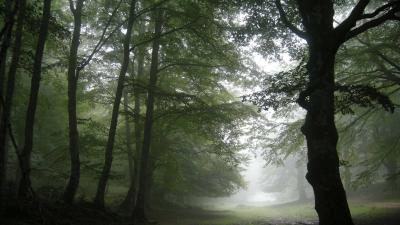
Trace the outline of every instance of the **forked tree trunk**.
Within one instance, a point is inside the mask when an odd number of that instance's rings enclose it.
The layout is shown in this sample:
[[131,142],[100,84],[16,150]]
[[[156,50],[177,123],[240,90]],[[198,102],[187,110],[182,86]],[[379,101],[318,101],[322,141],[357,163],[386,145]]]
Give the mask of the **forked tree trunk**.
[[155,13],[155,26],[154,39],[152,49],[152,53],[150,71],[150,75],[148,87],[148,91],[146,105],[146,115],[144,127],[143,141],[140,164],[139,175],[139,181],[137,198],[133,214],[134,221],[139,222],[144,222],[148,220],[145,213],[146,193],[146,185],[148,182],[148,166],[150,153],[150,149],[153,120],[154,107],[155,95],[155,89],[157,81],[158,66],[159,60],[160,38],[162,30],[163,18],[163,14],[162,10],[158,9]]
[[123,46],[123,59],[120,72],[118,79],[116,94],[113,106],[112,115],[109,131],[109,134],[105,151],[105,160],[101,176],[99,181],[97,190],[96,195],[94,201],[95,205],[102,208],[104,207],[104,200],[105,192],[112,164],[113,156],[113,150],[115,139],[116,130],[118,122],[119,109],[122,96],[123,89],[125,78],[126,73],[128,68],[129,60],[130,47],[132,32],[133,25],[135,18],[135,10],[136,0],[130,0],[130,8],[127,29],[124,39]]
[[302,99],[303,105],[307,111],[305,122],[302,128],[302,131],[306,137],[308,150],[307,179],[313,188],[315,199],[315,208],[319,217],[319,225],[353,225],[352,219],[348,205],[345,191],[340,177],[339,166],[339,159],[337,149],[338,134],[335,124],[334,88],[335,90],[334,72],[335,56],[339,46],[339,42],[334,35],[333,22],[333,2],[329,0],[323,1],[310,0],[304,1],[298,1],[303,24],[308,35],[307,43],[308,41],[309,58],[307,66],[309,77],[309,84],[306,92],[307,98]]
[[75,7],[71,5],[71,11],[73,15],[74,19],[74,27],[72,39],[70,47],[69,58],[68,70],[67,74],[68,78],[68,110],[69,140],[70,166],[70,174],[69,181],[64,191],[63,198],[64,202],[68,203],[72,203],[77,191],[79,185],[80,175],[80,165],[79,136],[77,124],[77,120],[76,103],[77,105],[76,96],[79,72],[77,69],[77,56],[78,52],[80,35],[81,27],[81,21],[83,4],[84,0],[78,0]]
[[33,136],[34,122],[37,104],[42,68],[42,61],[46,39],[47,37],[49,21],[50,18],[51,0],[44,0],[43,13],[39,32],[39,36],[34,60],[33,71],[31,81],[31,87],[28,106],[26,115],[25,126],[25,136],[23,148],[21,154],[21,172],[22,174],[19,186],[18,196],[22,198],[27,198],[32,197],[31,186],[30,174],[31,170],[31,155],[33,147]]

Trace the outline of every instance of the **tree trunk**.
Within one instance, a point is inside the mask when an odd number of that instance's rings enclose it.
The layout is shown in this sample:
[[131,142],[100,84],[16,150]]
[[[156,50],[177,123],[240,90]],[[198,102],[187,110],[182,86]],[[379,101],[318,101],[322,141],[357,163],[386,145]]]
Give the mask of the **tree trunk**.
[[28,198],[33,195],[31,187],[30,173],[31,167],[31,156],[33,145],[33,136],[34,122],[37,104],[41,75],[41,68],[44,49],[48,31],[49,20],[50,18],[51,0],[44,0],[43,15],[41,23],[39,32],[39,36],[34,60],[33,71],[31,81],[31,87],[29,101],[26,115],[25,126],[25,134],[24,145],[21,154],[21,169],[22,175],[19,186],[19,191],[18,196],[24,198]]
[[[1,119],[2,123],[6,118],[5,117],[7,113],[7,103],[5,103],[3,96],[5,86],[4,85],[6,69],[7,51],[9,47],[11,41],[12,29],[14,22],[14,16],[12,11],[14,11],[12,5],[13,5],[11,0],[7,0],[5,3],[5,22],[4,26],[2,30],[4,36],[1,40],[2,40],[0,50],[0,100],[1,102],[0,107]],[[6,138],[7,134],[2,125],[1,124],[0,137],[0,195],[3,195],[6,183],[7,159]],[[18,8],[15,5],[14,8]],[[6,126],[7,122],[4,126]]]
[[340,177],[338,152],[336,148],[338,139],[338,135],[334,119],[334,90],[335,86],[334,73],[335,56],[339,46],[339,42],[334,35],[333,22],[333,18],[334,12],[332,0],[318,1],[314,0],[302,1],[298,0],[299,10],[302,17],[302,22],[308,35],[307,43],[308,41],[309,58],[307,66],[309,77],[309,84],[307,90],[300,95],[307,95],[300,98],[300,103],[306,108],[307,112],[305,123],[302,128],[302,131],[306,137],[308,150],[307,179],[313,188],[315,199],[315,208],[319,217],[319,225],[353,225],[352,219],[348,205],[345,191]]
[[386,160],[385,159],[383,164],[387,171],[386,180],[386,181],[388,184],[389,188],[394,189],[392,190],[397,190],[398,188],[397,182],[398,178],[398,167],[397,158],[396,156],[392,154],[390,158],[389,156]]
[[145,212],[145,201],[146,186],[148,177],[147,170],[150,152],[151,136],[153,120],[154,103],[155,97],[155,93],[154,93],[157,81],[158,65],[159,57],[160,39],[161,31],[162,33],[163,14],[161,10],[156,10],[155,27],[155,33],[154,31],[155,38],[153,42],[152,51],[151,65],[150,70],[150,76],[148,86],[148,94],[146,104],[146,115],[144,127],[143,141],[140,164],[139,175],[139,183],[137,199],[133,213],[134,221],[140,222],[147,221],[147,218]]
[[71,4],[71,11],[73,15],[74,19],[74,27],[71,45],[70,48],[68,70],[68,109],[69,131],[69,135],[70,167],[70,174],[69,181],[63,195],[64,202],[68,203],[72,203],[79,185],[80,175],[80,165],[79,136],[77,124],[76,99],[77,86],[79,73],[77,69],[77,56],[78,52],[80,35],[82,11],[83,5],[84,0],[77,0],[75,9]]
[[296,163],[297,173],[297,184],[298,196],[298,200],[299,202],[303,202],[303,201],[307,200],[307,196],[305,190],[305,186],[304,182],[305,178],[304,177],[304,173],[303,169],[304,169],[302,164],[299,159]]
[[320,225],[351,225],[353,224],[348,206],[345,192],[341,180],[339,170],[339,160],[336,147],[338,136],[334,120],[334,79],[333,75],[334,69],[334,54],[327,52],[326,42],[321,41],[325,44],[315,48],[310,47],[310,60],[308,66],[310,74],[310,81],[311,85],[316,84],[316,87],[310,95],[310,104],[307,112],[306,121],[302,129],[307,139],[308,155],[308,172],[306,178],[312,186],[314,190],[315,200],[315,205],[320,221]]
[[[141,146],[141,138],[142,128],[140,122],[140,117],[141,103],[140,99],[141,95],[138,85],[134,85],[133,89],[134,99],[134,121],[135,143],[135,153],[133,157],[133,175],[135,176],[131,177],[129,190],[122,206],[127,209],[132,210],[135,205],[138,179],[139,173],[138,175],[139,169],[139,161]],[[145,48],[141,46],[138,49],[138,55],[137,60],[138,66],[137,71],[137,75],[135,79],[135,83],[139,82],[142,78],[144,74],[144,66],[145,52]],[[144,28],[144,24],[141,24],[139,28],[139,34],[143,34],[145,32]]]
[[129,122],[129,117],[127,113],[128,111],[128,95],[127,91],[124,91],[124,100],[125,122],[125,127],[127,151],[129,170],[129,178],[130,184],[129,189],[126,196],[124,200],[121,204],[121,208],[130,209],[131,209],[134,203],[135,193],[135,188],[136,184],[135,179],[135,172],[137,167],[137,163],[135,162],[134,161],[134,157],[138,157],[133,155],[133,151],[131,141],[131,130]]
[[118,81],[115,99],[113,106],[112,115],[107,144],[105,152],[105,161],[102,172],[99,182],[94,202],[97,206],[103,208],[104,206],[104,199],[105,191],[111,168],[112,164],[112,160],[113,148],[115,139],[116,129],[118,121],[119,109],[121,100],[125,77],[128,68],[131,38],[132,29],[135,18],[135,8],[136,0],[131,0],[130,7],[127,30],[126,34],[124,38],[123,47],[123,59]]

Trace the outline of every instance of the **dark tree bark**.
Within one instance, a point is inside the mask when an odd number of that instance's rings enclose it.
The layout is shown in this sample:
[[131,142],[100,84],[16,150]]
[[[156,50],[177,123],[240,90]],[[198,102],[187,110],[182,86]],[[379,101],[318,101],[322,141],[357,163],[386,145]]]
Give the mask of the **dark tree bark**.
[[70,47],[70,51],[68,61],[69,62],[68,67],[68,109],[69,131],[69,140],[70,162],[71,164],[69,181],[64,191],[63,198],[64,202],[68,203],[72,203],[79,185],[80,175],[80,161],[79,140],[79,136],[77,124],[76,99],[77,86],[79,77],[79,70],[77,70],[77,56],[78,52],[81,27],[81,23],[82,11],[84,0],[76,0],[76,6],[74,6],[72,0],[70,0],[70,9],[73,15],[74,19],[74,27],[72,39]]
[[25,136],[23,148],[20,155],[21,161],[21,171],[22,175],[19,186],[18,196],[23,198],[27,198],[32,197],[33,194],[31,186],[30,174],[31,168],[31,155],[33,147],[33,136],[34,122],[37,104],[42,69],[41,67],[45,44],[48,32],[48,27],[50,18],[51,0],[44,0],[43,10],[43,14],[40,26],[39,35],[34,60],[33,71],[31,81],[31,87],[28,106],[26,115],[25,126]]
[[104,198],[106,187],[108,180],[112,164],[112,157],[116,131],[118,121],[119,109],[122,96],[123,88],[125,79],[125,75],[127,71],[129,63],[129,59],[130,47],[132,32],[133,25],[135,18],[135,10],[136,0],[131,0],[130,4],[130,8],[128,22],[127,31],[124,38],[123,47],[123,59],[118,81],[117,87],[116,94],[113,106],[112,115],[107,144],[105,152],[105,161],[100,179],[98,185],[96,195],[94,201],[95,205],[102,208],[104,207]]
[[[0,104],[0,109],[1,117],[0,121],[4,121],[5,117],[7,113],[7,104],[6,104],[3,96],[5,84],[6,65],[7,53],[11,40],[13,24],[14,24],[14,14],[16,9],[18,8],[17,5],[10,0],[5,1],[5,23],[2,29],[2,34],[0,40],[1,40],[0,53]],[[7,151],[5,143],[6,141],[6,130],[0,129],[0,175],[0,195],[3,196],[6,181],[7,161]],[[0,126],[3,127],[3,125]]]
[[146,114],[144,126],[143,142],[141,156],[139,174],[139,184],[137,198],[133,214],[134,221],[141,222],[148,221],[145,213],[146,193],[146,185],[148,182],[148,167],[150,152],[151,137],[152,132],[153,118],[155,95],[155,91],[157,80],[158,67],[160,42],[160,38],[162,30],[163,18],[163,14],[162,10],[158,9],[155,13],[155,24],[154,39],[152,49],[152,53],[150,71],[150,76],[148,86],[148,91],[146,105]]

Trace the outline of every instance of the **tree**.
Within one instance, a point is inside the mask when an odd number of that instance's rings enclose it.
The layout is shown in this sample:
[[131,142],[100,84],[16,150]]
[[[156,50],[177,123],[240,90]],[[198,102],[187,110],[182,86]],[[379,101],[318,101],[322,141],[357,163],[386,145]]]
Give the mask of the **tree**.
[[96,205],[100,207],[104,207],[104,196],[108,179],[112,164],[112,154],[114,145],[115,137],[116,130],[118,121],[119,110],[124,84],[126,72],[127,72],[129,63],[129,57],[131,40],[133,24],[135,20],[135,12],[136,0],[132,0],[130,3],[129,15],[128,18],[127,31],[124,38],[123,45],[123,59],[121,67],[120,74],[118,78],[118,83],[114,101],[113,106],[111,122],[109,130],[109,134],[107,143],[105,151],[105,160],[103,169],[98,185],[98,187],[94,201]]
[[152,131],[153,121],[154,106],[155,94],[155,89],[157,81],[157,77],[159,61],[160,37],[162,31],[163,19],[163,11],[160,9],[153,14],[155,14],[154,18],[155,22],[154,35],[155,38],[153,42],[152,49],[150,72],[148,87],[148,91],[146,103],[146,113],[144,125],[143,142],[142,146],[141,155],[139,174],[139,180],[137,198],[133,212],[133,216],[135,220],[140,222],[147,221],[147,218],[145,214],[145,199],[146,185],[148,181],[148,167],[150,148]]
[[[369,0],[361,0],[352,8],[350,14],[338,26],[334,27],[334,8],[336,3],[331,0],[322,1],[306,0],[300,0],[293,2],[285,1],[284,5],[280,0],[263,3],[255,2],[255,8],[259,9],[274,4],[283,24],[292,32],[307,42],[308,46],[308,58],[307,65],[308,81],[305,90],[301,91],[297,103],[307,111],[305,122],[301,129],[307,140],[308,154],[308,171],[306,178],[313,187],[315,198],[315,206],[321,225],[340,224],[349,225],[353,224],[348,206],[345,192],[340,178],[339,167],[339,160],[336,147],[338,136],[334,120],[335,109],[334,100],[335,82],[334,70],[336,53],[343,43],[370,29],[378,26],[389,20],[399,20],[398,16],[400,5],[399,1],[386,1],[373,8],[371,13],[365,12],[367,7],[373,7]],[[266,28],[276,21],[275,14],[266,13],[271,19],[263,18],[261,29],[265,35],[261,37],[273,38],[275,34],[269,35],[264,33]],[[263,16],[253,14],[250,19]],[[284,11],[284,6],[288,6],[289,10]],[[284,32],[284,31],[275,28],[275,31]],[[301,24],[302,28],[298,28],[297,24]]]
[[70,9],[73,15],[74,21],[74,28],[73,33],[68,60],[68,113],[69,117],[68,121],[69,127],[69,148],[71,160],[71,171],[69,181],[67,186],[64,192],[63,199],[66,203],[71,203],[73,200],[79,184],[80,174],[79,140],[79,136],[77,124],[76,99],[76,93],[79,75],[77,68],[77,58],[81,28],[82,8],[83,8],[84,0],[80,0],[76,1],[75,7],[72,0],[70,0]]
[[[1,96],[2,106],[2,114],[0,124],[0,153],[1,151],[0,162],[1,166],[0,167],[0,196],[3,192],[4,184],[7,171],[6,165],[7,151],[7,139],[8,131],[10,127],[10,116],[12,105],[14,92],[15,80],[16,75],[18,67],[20,57],[21,45],[23,26],[25,14],[26,0],[22,0],[17,2],[18,6],[14,6],[20,10],[18,10],[17,23],[15,33],[15,42],[13,48],[11,61],[8,74],[6,90],[4,100]],[[0,95],[3,96],[2,91]],[[5,39],[4,42],[8,42]],[[4,61],[1,63],[5,63]]]
[[34,63],[31,81],[31,91],[30,91],[28,107],[26,112],[25,127],[24,145],[19,157],[20,157],[21,163],[20,163],[22,175],[20,182],[19,189],[18,193],[19,197],[26,198],[32,197],[33,193],[31,187],[30,173],[31,167],[31,156],[33,145],[33,132],[38,96],[39,91],[42,67],[42,61],[46,39],[47,38],[48,28],[50,17],[51,4],[51,0],[44,0],[43,9],[43,14],[40,26],[39,35],[34,59]]

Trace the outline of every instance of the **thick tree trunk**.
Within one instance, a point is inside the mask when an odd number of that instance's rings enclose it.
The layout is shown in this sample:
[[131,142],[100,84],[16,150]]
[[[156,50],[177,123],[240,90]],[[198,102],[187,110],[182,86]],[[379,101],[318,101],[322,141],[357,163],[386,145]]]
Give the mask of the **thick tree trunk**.
[[70,47],[68,70],[68,109],[69,131],[69,135],[70,167],[70,174],[69,181],[64,191],[63,198],[64,202],[68,203],[72,203],[79,185],[80,175],[80,165],[79,136],[77,124],[76,99],[77,86],[79,73],[77,69],[77,56],[79,45],[80,34],[81,26],[81,20],[83,4],[84,0],[77,0],[75,8],[71,4],[71,9],[74,19],[74,27],[72,39]]
[[32,196],[31,187],[30,173],[31,167],[31,156],[33,145],[33,136],[34,122],[37,104],[39,88],[40,86],[42,60],[44,51],[45,44],[47,36],[50,16],[51,0],[44,0],[43,15],[41,23],[39,32],[39,36],[34,60],[33,71],[31,81],[31,87],[29,101],[26,115],[25,126],[25,136],[24,145],[21,154],[21,169],[22,175],[19,186],[19,191],[18,196],[24,198],[28,198]]
[[319,225],[353,225],[352,219],[348,205],[345,191],[340,177],[338,152],[336,148],[338,139],[338,135],[334,119],[335,108],[334,105],[334,91],[335,87],[334,74],[335,55],[340,44],[334,32],[333,25],[334,8],[332,0],[316,1],[318,0],[298,0],[299,9],[303,25],[306,31],[309,53],[309,60],[307,66],[309,77],[309,84],[307,89],[300,95],[299,102],[307,111],[305,122],[302,128],[302,131],[306,137],[308,150],[307,179],[313,188],[315,199],[315,208],[319,217]]
[[315,197],[315,207],[319,217],[320,225],[353,225],[347,201],[346,196],[341,180],[339,170],[339,160],[336,147],[338,136],[334,120],[334,79],[333,75],[334,69],[334,53],[327,51],[327,42],[320,42],[325,44],[318,47],[310,47],[310,60],[308,66],[310,74],[310,81],[311,85],[315,85],[314,89],[310,95],[310,100],[305,123],[302,130],[306,137],[308,150],[308,167],[307,179],[313,188]]
[[155,21],[155,33],[154,31],[155,38],[153,42],[152,51],[151,65],[150,70],[150,76],[148,86],[148,92],[146,104],[146,115],[144,127],[143,141],[140,164],[139,175],[139,185],[138,189],[137,200],[133,211],[133,215],[134,221],[141,222],[148,221],[145,213],[146,193],[146,185],[148,182],[148,167],[150,152],[151,136],[152,132],[153,118],[154,107],[155,93],[154,94],[157,81],[160,41],[160,37],[162,30],[163,18],[161,9],[155,12],[156,16]]
[[98,207],[104,207],[104,198],[106,187],[108,180],[112,164],[112,157],[116,131],[118,121],[119,109],[122,96],[123,88],[125,79],[125,75],[127,71],[129,62],[129,58],[131,38],[133,25],[135,18],[135,10],[136,0],[131,0],[130,5],[130,9],[128,21],[127,32],[126,32],[123,44],[123,59],[118,81],[115,99],[113,106],[112,115],[107,144],[105,152],[105,161],[102,172],[99,182],[94,202]]
[[[5,3],[5,23],[2,29],[3,34],[1,39],[0,56],[0,109],[1,117],[0,121],[4,121],[5,117],[7,113],[7,104],[4,99],[3,96],[5,85],[6,63],[7,55],[7,51],[10,45],[12,33],[12,29],[14,22],[13,8],[17,8],[12,6],[13,1],[7,0]],[[1,128],[0,132],[0,195],[2,196],[4,192],[6,182],[7,166],[6,167],[7,161],[7,151],[5,143],[7,134],[5,130]],[[3,125],[0,126],[3,127]]]

